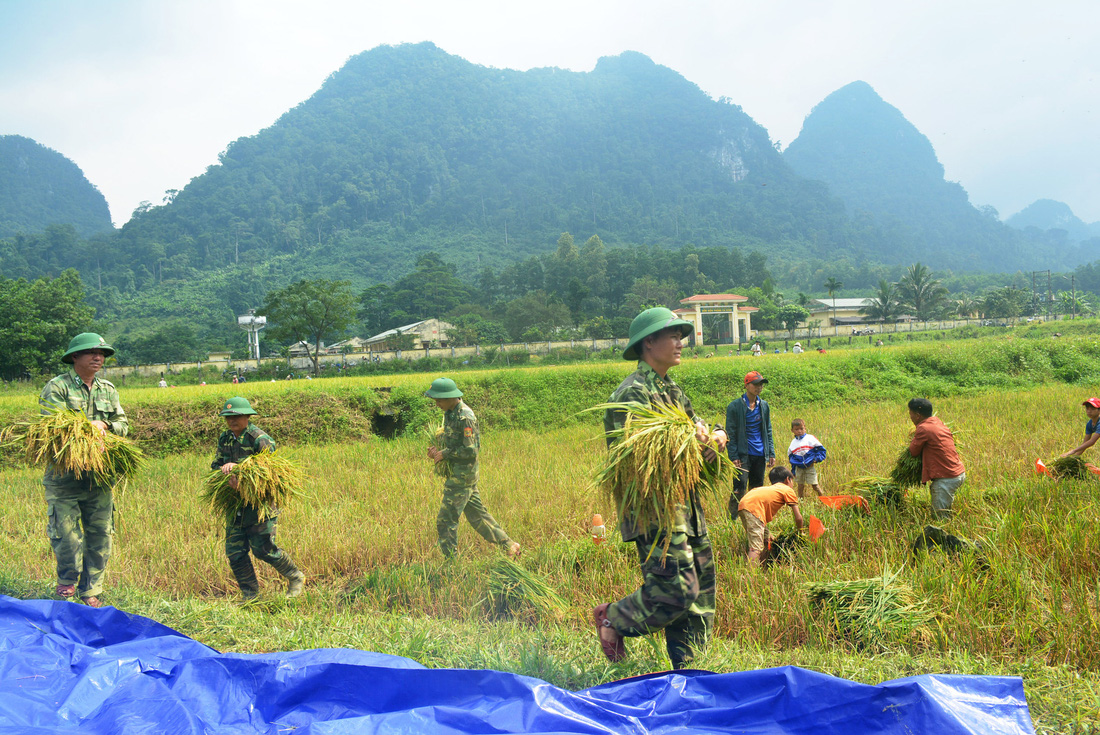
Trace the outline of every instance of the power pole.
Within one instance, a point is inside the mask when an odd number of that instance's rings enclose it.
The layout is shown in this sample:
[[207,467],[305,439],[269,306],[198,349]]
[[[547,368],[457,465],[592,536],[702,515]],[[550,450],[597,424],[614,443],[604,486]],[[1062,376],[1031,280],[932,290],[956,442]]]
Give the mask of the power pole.
[[1076,319],[1076,308],[1075,285],[1075,274],[1071,274],[1072,310],[1072,319]]

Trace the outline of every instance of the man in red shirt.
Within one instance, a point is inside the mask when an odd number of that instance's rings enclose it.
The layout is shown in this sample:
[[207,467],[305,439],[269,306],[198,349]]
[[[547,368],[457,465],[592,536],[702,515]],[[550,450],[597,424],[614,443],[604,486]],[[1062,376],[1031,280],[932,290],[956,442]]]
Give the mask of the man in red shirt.
[[910,454],[922,460],[922,484],[930,481],[930,494],[933,516],[937,519],[949,519],[955,493],[966,479],[965,469],[957,451],[951,430],[937,417],[933,416],[932,404],[926,398],[913,398],[908,403],[910,419],[916,428],[908,448]]

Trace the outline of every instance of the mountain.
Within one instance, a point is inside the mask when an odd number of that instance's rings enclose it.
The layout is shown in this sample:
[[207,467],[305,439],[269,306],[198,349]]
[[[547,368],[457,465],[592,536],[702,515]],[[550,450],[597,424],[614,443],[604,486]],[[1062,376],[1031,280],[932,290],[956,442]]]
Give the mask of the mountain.
[[884,263],[934,263],[933,267],[972,271],[1007,271],[1033,268],[1048,262],[1037,255],[1030,240],[999,221],[994,210],[980,211],[971,205],[966,192],[959,184],[945,180],[944,171],[929,140],[912,125],[898,109],[885,102],[869,85],[858,80],[829,95],[810,112],[797,139],[784,151],[783,158],[798,175],[828,183],[829,189],[844,201],[854,218],[868,218],[889,234],[890,248],[869,254]]
[[[217,164],[196,178],[169,203],[140,212],[121,229],[118,246],[139,284],[187,276],[189,270],[264,263],[288,255],[280,269],[304,275],[339,274],[362,284],[393,280],[409,270],[419,253],[433,249],[468,273],[553,249],[561,232],[600,236],[607,245],[630,243],[782,247],[812,242],[824,253],[849,246],[853,237],[842,205],[822,187],[794,176],[763,130],[736,105],[712,99],[677,73],[635,52],[601,59],[592,72],[570,72],[552,68],[517,71],[480,67],[425,43],[377,48],[352,58],[313,95],[259,134],[230,143]],[[148,243],[161,243],[163,252],[149,252]]]
[[102,194],[88,181],[79,167],[63,155],[28,138],[16,135],[0,135],[0,238],[22,233],[41,233],[51,225],[72,225],[78,234],[87,237],[113,229],[107,202]]
[[1088,224],[1079,219],[1067,204],[1049,199],[1040,199],[1008,218],[1006,224],[1020,230],[1034,228],[1040,231],[1063,230],[1070,242],[1077,242],[1100,236],[1100,221]]

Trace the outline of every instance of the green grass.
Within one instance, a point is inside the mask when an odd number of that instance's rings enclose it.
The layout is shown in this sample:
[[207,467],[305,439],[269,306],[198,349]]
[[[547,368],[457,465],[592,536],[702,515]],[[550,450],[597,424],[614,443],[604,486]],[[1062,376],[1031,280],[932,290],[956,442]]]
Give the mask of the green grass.
[[[460,526],[458,559],[445,563],[435,547],[434,519],[442,484],[432,473],[424,436],[311,444],[294,449],[306,475],[306,499],[281,515],[279,541],[308,575],[306,594],[289,604],[281,594],[285,584],[265,565],[259,564],[263,596],[257,605],[240,605],[223,551],[223,530],[200,501],[201,479],[212,458],[219,424],[195,431],[202,448],[155,458],[118,499],[119,525],[104,601],[147,615],[221,650],[255,652],[341,645],[407,656],[430,666],[486,667],[528,674],[571,689],[668,667],[661,640],[629,640],[629,658],[612,666],[600,654],[589,618],[592,606],[624,596],[640,582],[634,547],[613,542],[594,546],[585,528],[593,513],[603,514],[609,529],[616,528],[615,510],[590,487],[593,474],[605,452],[597,425],[568,419],[507,429],[503,420],[483,433],[481,495],[494,516],[524,547],[523,566],[543,579],[567,602],[564,615],[528,615],[498,621],[483,602],[492,582],[489,562],[500,556],[464,523]],[[830,511],[810,500],[803,513],[819,516],[829,531],[791,561],[762,572],[742,560],[743,531],[726,516],[721,497],[706,509],[718,568],[716,639],[699,661],[701,667],[725,672],[791,663],[868,683],[921,673],[1014,674],[1022,677],[1038,732],[1093,732],[1100,725],[1100,480],[1055,481],[1034,475],[1035,457],[1049,459],[1077,444],[1085,418],[1079,401],[1097,385],[1086,381],[1002,392],[974,388],[932,398],[939,416],[957,429],[968,477],[949,530],[988,546],[989,570],[932,553],[912,559],[908,548],[930,516],[927,489],[911,488],[899,511],[876,508],[868,516]],[[828,447],[829,459],[818,469],[826,494],[840,493],[854,478],[888,473],[912,429],[903,400],[886,390],[886,400],[792,400],[806,390],[779,390],[817,372],[826,382],[844,374],[857,374],[855,357],[764,358],[777,447],[786,447],[785,426],[796,416]],[[886,567],[936,614],[926,635],[877,654],[858,650],[818,624],[802,585],[879,576]],[[10,466],[1,472],[6,502],[0,507],[0,591],[22,597],[46,596],[54,584],[39,471]],[[708,420],[718,421],[717,408],[735,394],[729,360],[694,360],[680,370],[721,395],[688,389]],[[587,385],[592,404],[607,398],[597,388],[626,374],[625,363],[610,375],[575,368],[529,370],[538,384],[578,390],[578,396],[559,398],[550,387],[536,395],[556,408],[578,400],[583,377],[602,376]],[[513,374],[486,374],[484,387],[470,383],[489,413],[539,411],[538,399],[511,410],[496,400],[489,386],[523,385]],[[284,386],[263,386],[254,396],[291,401]],[[355,395],[356,381],[320,390],[316,395]],[[951,360],[914,348],[913,363]],[[171,416],[173,401],[155,394],[149,398]],[[790,514],[780,514],[773,529],[778,534],[791,526]],[[954,355],[976,366],[993,357]],[[413,397],[420,386],[413,379],[402,386]]]

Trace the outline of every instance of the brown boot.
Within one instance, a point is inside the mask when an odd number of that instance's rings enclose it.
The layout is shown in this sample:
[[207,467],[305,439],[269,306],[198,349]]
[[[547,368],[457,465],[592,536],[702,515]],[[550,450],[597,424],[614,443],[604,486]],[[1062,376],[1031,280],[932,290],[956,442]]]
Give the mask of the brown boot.
[[604,603],[593,609],[593,618],[597,627],[599,641],[604,654],[613,663],[621,660],[626,656],[626,651],[623,636],[612,627],[606,615],[610,603]]

